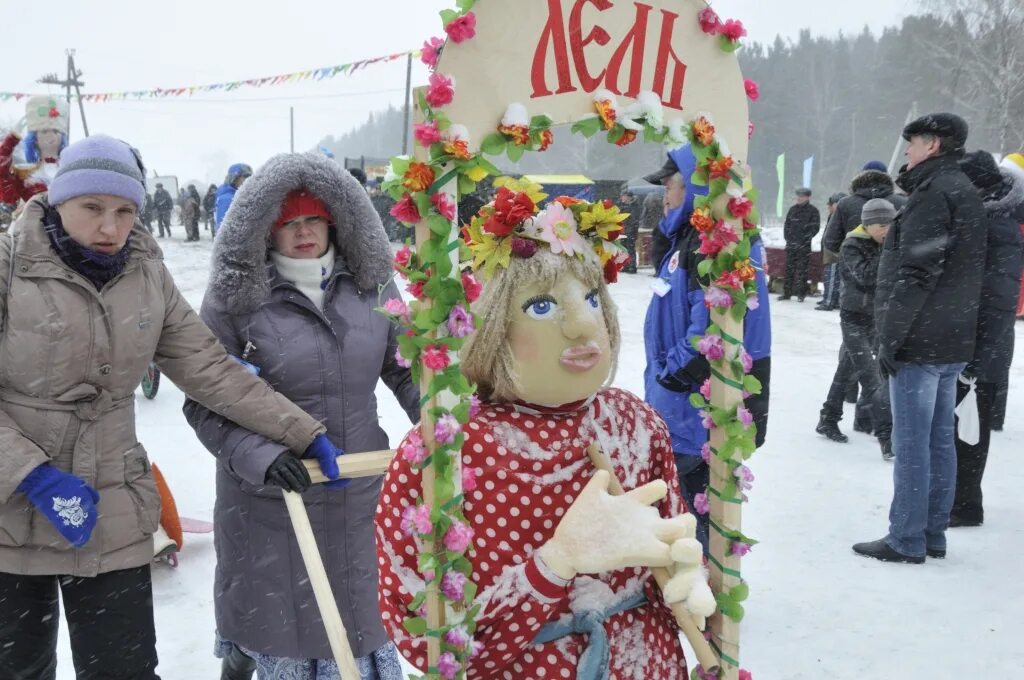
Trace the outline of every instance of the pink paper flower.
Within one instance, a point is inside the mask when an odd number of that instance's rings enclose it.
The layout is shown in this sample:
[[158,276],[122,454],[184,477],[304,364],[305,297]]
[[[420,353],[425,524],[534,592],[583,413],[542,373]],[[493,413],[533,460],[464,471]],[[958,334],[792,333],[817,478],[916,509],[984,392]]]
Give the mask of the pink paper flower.
[[754,476],[751,470],[745,465],[740,465],[735,468],[733,474],[737,481],[737,485],[741,491],[752,490],[752,484],[754,480]]
[[571,210],[557,202],[552,202],[536,219],[535,226],[540,230],[539,237],[549,244],[552,253],[558,254],[573,255],[585,252],[587,245],[578,232],[576,220]]
[[477,487],[477,480],[475,470],[472,468],[467,466],[462,468],[462,489],[465,491],[474,491]]
[[457,419],[450,414],[445,414],[439,418],[435,424],[435,439],[438,444],[445,445],[452,444],[463,429]]
[[722,359],[725,355],[725,349],[724,342],[721,336],[714,334],[707,334],[698,343],[698,351],[706,357],[710,361],[717,361]]
[[716,426],[711,412],[710,410],[703,410],[701,413],[702,425],[705,429],[710,430]]
[[[469,644],[471,638],[470,637],[464,626],[455,626],[446,633],[444,637],[444,640],[446,644],[459,648],[464,647]],[[461,595],[459,598],[451,598],[454,599],[461,599]],[[443,591],[443,584],[442,586],[442,593]]]
[[465,551],[471,543],[474,533],[473,529],[469,526],[459,521],[455,521],[448,530],[443,539],[443,543],[446,549],[452,552],[461,553]]
[[425,347],[422,353],[423,364],[429,369],[433,371],[442,371],[448,367],[450,360],[446,346],[433,344]]
[[718,31],[721,23],[718,14],[709,6],[703,9],[698,15],[698,20],[701,26],[702,31],[709,35],[715,35]]
[[735,270],[731,270],[723,273],[714,281],[714,285],[723,289],[733,289],[738,290],[744,287],[744,283],[739,272]]
[[476,22],[476,18],[474,12],[469,12],[464,15],[453,20],[445,27],[445,30],[451,40],[456,43],[461,43],[475,36]]
[[412,363],[402,355],[400,348],[396,348],[395,357],[396,362],[400,367],[405,368],[411,368]]
[[759,308],[760,303],[758,295],[755,293],[747,298],[746,306],[749,311],[753,311]]
[[745,669],[741,669],[738,676],[738,680],[753,680],[751,672]]
[[711,400],[711,379],[707,378],[702,384],[699,391],[702,396],[707,400]]
[[757,101],[759,98],[759,87],[756,81],[749,79],[744,79],[744,85],[746,94],[751,101]]
[[470,403],[469,410],[468,414],[470,419],[475,419],[479,415],[481,408],[481,402],[479,398],[476,394],[472,394],[470,398]]
[[484,648],[484,644],[479,641],[475,640],[471,642],[470,658],[476,658],[482,652]]
[[429,78],[429,87],[425,97],[428,104],[433,108],[439,108],[451,103],[454,98],[454,81],[450,78],[442,74],[434,73]]
[[707,493],[699,493],[694,496],[694,509],[697,514],[707,514],[709,510],[709,503]]
[[446,680],[453,680],[462,668],[453,652],[444,652],[439,657],[437,663],[437,672]]
[[393,316],[398,317],[399,322],[403,325],[410,326],[410,321],[411,309],[404,301],[398,298],[390,298],[384,303],[383,308],[386,313]]
[[436,120],[428,123],[422,123],[414,125],[414,137],[422,146],[428,148],[432,145],[441,141],[443,137]]
[[394,257],[393,262],[394,267],[397,271],[400,268],[407,268],[411,262],[412,252],[408,245],[405,245],[397,251]]
[[702,447],[701,451],[701,455],[702,459],[705,463],[710,463],[712,455],[712,450],[709,442],[705,442]]
[[406,461],[413,465],[420,465],[427,458],[428,452],[423,442],[419,427],[410,432],[406,438],[405,443],[401,446],[400,451]]
[[410,506],[404,511],[402,516],[401,527],[407,536],[412,537],[417,534],[422,535],[428,534],[434,529],[430,519],[430,506],[422,505],[417,506]]
[[747,35],[747,32],[740,20],[729,19],[720,25],[719,34],[725,37],[732,42],[736,42]]
[[455,338],[464,338],[470,336],[475,330],[474,317],[463,305],[459,304],[453,307],[449,315],[447,326],[449,334]]
[[450,600],[458,602],[462,600],[464,596],[464,589],[468,579],[463,573],[454,570],[446,573],[441,580],[440,589],[441,593]]
[[431,195],[431,202],[439,214],[450,221],[455,219],[457,211],[456,205],[450,199],[447,194],[441,192]]
[[705,293],[705,306],[709,308],[730,308],[733,304],[733,300],[730,294],[724,290],[718,287],[712,286]]
[[744,349],[746,348],[741,347],[739,353],[739,359],[743,367],[745,372],[748,373],[752,370],[753,364],[753,360],[749,353]]
[[477,300],[482,290],[482,286],[472,273],[464,272],[461,277],[463,287],[467,301],[471,304]]
[[748,121],[748,139],[751,139],[755,131],[755,125],[752,121]]
[[742,423],[745,429],[749,428],[753,423],[753,417],[751,412],[745,406],[739,406],[737,409],[737,417],[740,423]]
[[752,201],[745,197],[737,197],[731,199],[728,203],[728,210],[733,216],[739,219],[745,219],[749,216],[753,209],[754,205]]
[[738,541],[733,541],[731,545],[731,551],[732,555],[742,557],[749,553],[751,549],[751,546],[745,543]]
[[390,209],[390,214],[398,220],[407,224],[415,224],[421,220],[421,216],[417,207],[410,194],[406,194]]
[[421,61],[432,70],[436,68],[439,54],[445,42],[441,38],[433,37],[423,43],[421,57]]

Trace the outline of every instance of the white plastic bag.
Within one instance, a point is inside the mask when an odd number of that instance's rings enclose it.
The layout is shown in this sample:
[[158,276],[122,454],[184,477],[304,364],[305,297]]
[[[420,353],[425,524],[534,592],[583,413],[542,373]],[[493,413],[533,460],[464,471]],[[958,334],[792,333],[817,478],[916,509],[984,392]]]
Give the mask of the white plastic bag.
[[962,384],[969,385],[969,391],[957,406],[955,412],[959,420],[957,431],[957,435],[960,440],[969,445],[976,445],[980,440],[980,420],[978,411],[976,391],[976,378],[965,378],[962,374],[958,379]]

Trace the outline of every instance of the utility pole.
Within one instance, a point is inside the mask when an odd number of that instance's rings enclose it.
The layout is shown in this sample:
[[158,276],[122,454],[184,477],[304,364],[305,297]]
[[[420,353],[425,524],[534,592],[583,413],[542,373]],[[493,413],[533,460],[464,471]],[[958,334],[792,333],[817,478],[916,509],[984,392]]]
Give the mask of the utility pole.
[[290,107],[290,152],[293,153],[295,149],[294,144],[294,107]]
[[57,85],[65,88],[65,95],[69,110],[69,125],[68,134],[70,142],[70,115],[71,89],[74,88],[78,102],[84,133],[87,138],[89,134],[80,87],[86,83],[80,80],[82,72],[76,68],[74,61],[75,50],[69,49],[65,51],[68,58],[67,65],[67,75],[63,80],[55,73],[45,75],[36,82],[43,84]]
[[402,154],[405,155],[408,153],[408,141],[410,126],[411,89],[412,53],[407,56],[407,70],[405,100],[403,133]]

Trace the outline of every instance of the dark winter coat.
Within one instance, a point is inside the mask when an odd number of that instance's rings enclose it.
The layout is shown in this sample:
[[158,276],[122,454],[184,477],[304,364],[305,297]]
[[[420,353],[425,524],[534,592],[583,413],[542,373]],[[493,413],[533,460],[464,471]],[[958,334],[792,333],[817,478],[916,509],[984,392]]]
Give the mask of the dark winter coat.
[[784,236],[787,248],[811,249],[811,242],[821,227],[820,211],[810,203],[793,205],[787,213],[784,228]]
[[1019,214],[1024,207],[1024,183],[1004,172],[1002,184],[982,195],[988,219],[988,238],[984,281],[982,289],[974,358],[965,371],[982,382],[998,383],[1006,380],[1012,359],[1014,344],[1014,328],[1022,271],[1022,243]]
[[891,351],[897,361],[927,364],[947,364],[971,361],[974,355],[977,315],[986,257],[985,211],[977,191],[950,154],[928,159],[899,176],[898,184],[909,193],[908,203],[899,213],[886,238],[881,257],[875,304],[880,346]]
[[153,193],[154,203],[154,207],[157,213],[169,213],[173,210],[174,202],[171,196],[167,190],[163,188],[159,188]]
[[[413,422],[419,419],[419,395],[410,373],[395,361],[397,328],[374,309],[399,293],[390,280],[390,250],[379,219],[361,185],[340,166],[318,154],[275,156],[240,189],[215,241],[210,283],[200,314],[231,353],[259,366],[261,378],[326,424],[329,439],[348,453],[389,449],[389,438],[379,424],[375,388],[381,379],[393,391]],[[293,658],[332,658],[331,650],[279,488],[262,486],[269,466],[284,448],[189,401],[184,412],[203,443],[218,459],[215,515],[217,564],[214,588],[217,629],[221,636],[255,652]],[[315,486],[303,496],[354,655],[365,656],[387,642],[377,603],[377,572],[372,521],[381,485],[381,476],[356,479],[342,490]],[[304,187],[326,203],[336,226],[332,231],[338,257],[326,287],[323,313],[268,262],[267,238],[287,193]]]
[[847,237],[841,246],[839,263],[843,283],[840,300],[842,319],[874,327],[874,303],[877,280],[877,275],[882,246],[871,237],[863,227],[856,227]]
[[906,197],[895,193],[895,184],[888,174],[875,170],[869,170],[861,173],[854,178],[850,186],[851,194],[840,200],[828,221],[822,241],[822,250],[839,253],[844,241],[851,231],[861,224],[861,215],[864,204],[871,199],[880,198],[887,200],[898,210],[906,204]]
[[203,198],[202,203],[202,207],[205,215],[212,216],[214,212],[216,203],[216,188],[211,186]]

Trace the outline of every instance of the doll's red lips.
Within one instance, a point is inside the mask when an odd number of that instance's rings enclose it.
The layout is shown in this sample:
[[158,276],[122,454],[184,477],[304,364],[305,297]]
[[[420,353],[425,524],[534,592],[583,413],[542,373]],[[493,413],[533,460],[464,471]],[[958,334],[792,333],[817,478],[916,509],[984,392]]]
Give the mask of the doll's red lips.
[[595,345],[590,344],[571,347],[563,351],[560,357],[560,363],[570,371],[579,372],[587,371],[595,367],[600,361],[602,354],[601,349]]

